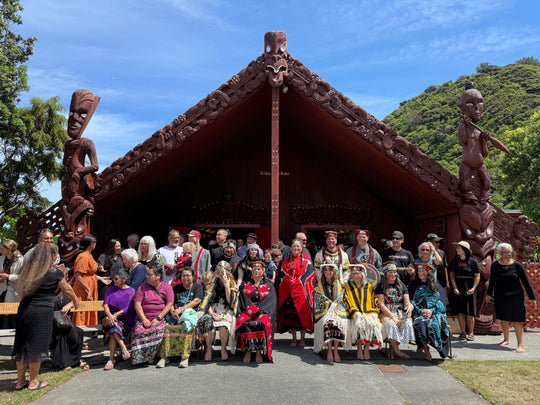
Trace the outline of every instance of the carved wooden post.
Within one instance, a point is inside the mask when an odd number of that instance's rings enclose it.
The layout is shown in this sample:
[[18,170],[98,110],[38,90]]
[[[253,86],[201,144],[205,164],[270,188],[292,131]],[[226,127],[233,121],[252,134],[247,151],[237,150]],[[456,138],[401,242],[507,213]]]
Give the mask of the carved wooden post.
[[276,245],[279,241],[279,178],[280,174],[279,169],[279,124],[280,102],[279,96],[280,88],[278,87],[272,87],[272,110],[271,139],[271,243]]
[[263,60],[269,83],[272,87],[271,130],[271,244],[277,244],[279,240],[279,178],[280,174],[279,167],[279,135],[280,89],[283,84],[284,78],[288,70],[286,46],[286,33],[279,31],[272,31],[265,34],[265,48]]

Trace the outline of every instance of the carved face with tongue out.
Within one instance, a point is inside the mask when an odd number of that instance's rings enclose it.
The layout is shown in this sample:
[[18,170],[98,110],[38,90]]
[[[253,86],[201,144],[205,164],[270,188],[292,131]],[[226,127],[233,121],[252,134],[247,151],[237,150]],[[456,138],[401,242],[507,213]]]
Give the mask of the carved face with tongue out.
[[280,31],[270,31],[265,34],[265,46],[263,64],[264,62],[267,77],[269,78],[269,82],[272,87],[280,87],[283,83],[284,75],[286,75],[288,70],[288,66],[286,58],[287,56],[287,38],[285,33]]

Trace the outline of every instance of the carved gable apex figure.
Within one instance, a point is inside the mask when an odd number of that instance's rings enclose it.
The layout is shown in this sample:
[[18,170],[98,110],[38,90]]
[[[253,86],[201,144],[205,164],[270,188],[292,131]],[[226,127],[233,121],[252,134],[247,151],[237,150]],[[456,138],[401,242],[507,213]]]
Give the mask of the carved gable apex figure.
[[287,38],[286,33],[279,31],[270,31],[265,34],[264,39],[264,57],[263,62],[265,67],[266,75],[269,80],[269,84],[273,87],[278,87],[282,85],[285,77],[288,73],[287,55]]

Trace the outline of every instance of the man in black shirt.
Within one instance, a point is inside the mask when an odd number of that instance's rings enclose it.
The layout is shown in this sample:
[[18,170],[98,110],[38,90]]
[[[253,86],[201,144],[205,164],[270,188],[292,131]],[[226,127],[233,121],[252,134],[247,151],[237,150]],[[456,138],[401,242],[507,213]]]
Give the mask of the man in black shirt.
[[414,257],[411,252],[401,247],[404,241],[404,234],[400,231],[393,231],[391,240],[392,246],[381,253],[383,263],[388,261],[392,261],[396,263],[399,277],[404,284],[407,285],[415,271],[414,264]]

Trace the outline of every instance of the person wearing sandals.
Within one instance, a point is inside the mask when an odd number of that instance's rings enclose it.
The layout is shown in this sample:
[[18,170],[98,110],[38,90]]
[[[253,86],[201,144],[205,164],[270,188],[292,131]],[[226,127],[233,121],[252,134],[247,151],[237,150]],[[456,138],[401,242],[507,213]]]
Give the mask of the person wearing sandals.
[[194,282],[194,270],[190,267],[183,267],[180,274],[181,283],[177,284],[173,287],[174,297],[174,306],[166,316],[167,325],[166,326],[163,339],[158,350],[158,357],[161,358],[157,364],[157,368],[163,368],[168,362],[168,357],[172,357],[177,356],[181,358],[179,365],[180,369],[188,366],[189,359],[191,352],[193,336],[197,322],[197,315],[196,311],[203,297],[203,288],[201,284]]
[[199,320],[197,327],[197,332],[198,336],[204,339],[206,344],[205,361],[210,361],[212,357],[212,346],[215,336],[215,331],[219,329],[219,336],[221,344],[221,357],[222,361],[228,360],[227,344],[233,355],[236,351],[236,339],[235,335],[236,325],[236,317],[239,292],[234,278],[231,272],[231,265],[224,261],[222,261],[217,264],[215,271],[215,277],[206,288],[205,296],[198,310],[206,312]]
[[174,300],[174,293],[172,288],[169,284],[162,282],[163,266],[156,261],[152,261],[146,264],[147,270],[146,278],[148,280],[140,286],[136,292],[133,299],[136,316],[135,324],[132,330],[132,364],[138,364],[147,362],[152,365],[163,336],[166,323],[164,318],[173,306]]
[[474,341],[474,328],[477,305],[477,296],[476,289],[480,281],[480,267],[476,259],[472,258],[472,252],[469,243],[465,241],[454,243],[456,250],[456,254],[449,266],[449,272],[452,291],[457,298],[452,301],[455,306],[454,310],[458,315],[458,320],[461,331],[459,338],[461,340]]
[[[38,243],[27,255],[20,269],[18,281],[20,303],[18,309],[16,323],[15,339],[12,355],[15,356],[17,369],[17,381],[15,390],[19,391],[26,388],[30,390],[38,390],[48,387],[48,382],[40,381],[38,377],[42,355],[48,351],[53,329],[54,309],[54,300],[57,287],[73,302],[75,308],[79,307],[79,300],[66,280],[63,270],[53,267],[58,254],[58,246],[47,243]],[[26,381],[26,373],[29,369],[30,379]]]
[[410,317],[413,309],[409,299],[409,294],[407,288],[398,276],[398,268],[395,262],[390,261],[384,263],[382,268],[383,272],[383,276],[375,289],[375,293],[379,300],[379,304],[381,312],[381,321],[384,327],[391,346],[390,357],[396,356],[402,359],[407,359],[410,357],[399,350],[399,344],[407,344],[414,339],[413,325]]
[[104,369],[109,370],[113,369],[115,364],[115,353],[118,346],[121,351],[122,359],[126,360],[130,358],[130,354],[126,346],[126,342],[129,338],[129,333],[134,321],[135,314],[133,302],[133,298],[136,292],[133,288],[127,285],[126,282],[129,276],[126,271],[122,269],[116,272],[113,277],[114,286],[110,287],[105,294],[104,302],[103,304],[105,316],[103,320],[104,343],[109,345],[110,355]]

